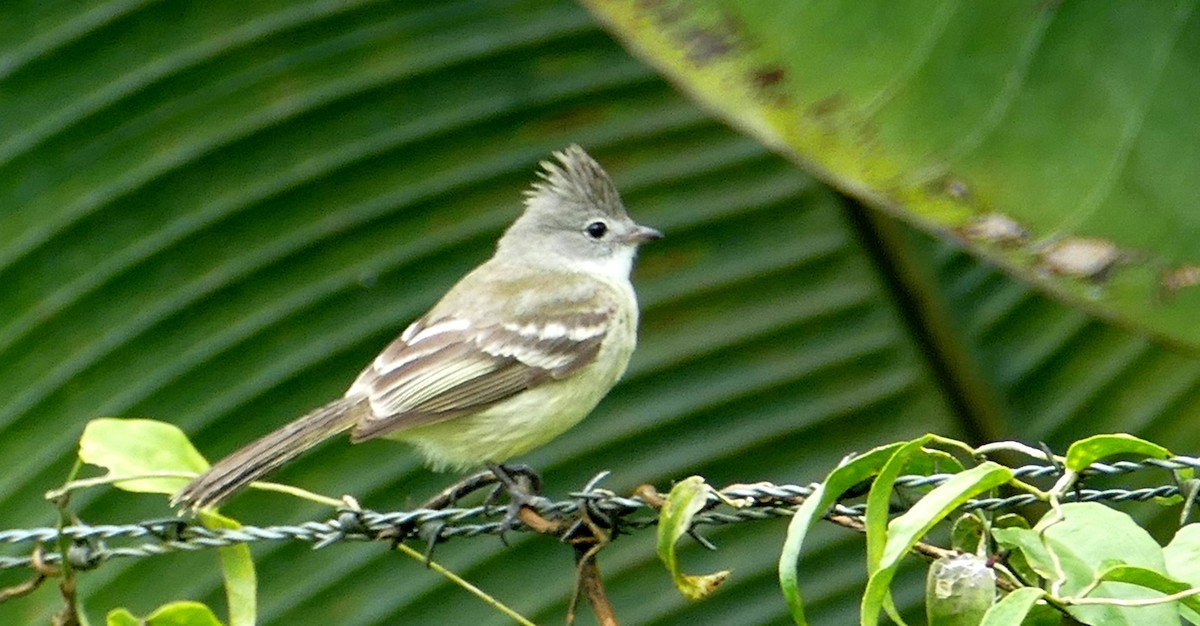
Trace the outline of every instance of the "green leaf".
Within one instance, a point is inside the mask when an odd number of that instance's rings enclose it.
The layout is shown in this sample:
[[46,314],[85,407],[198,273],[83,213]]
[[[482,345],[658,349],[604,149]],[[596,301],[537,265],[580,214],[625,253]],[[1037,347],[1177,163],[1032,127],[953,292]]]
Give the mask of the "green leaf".
[[[1122,582],[1171,595],[1187,589],[1191,586],[1166,574],[1161,569],[1169,566],[1169,560],[1164,563],[1165,550],[1160,554],[1154,541],[1127,516],[1099,504],[1064,504],[1064,521],[1048,525],[1040,524],[1046,532],[1016,528],[994,530],[997,540],[1004,546],[1020,550],[1037,569],[1042,577],[1052,581],[1058,578],[1050,553],[1055,554],[1066,576],[1062,587],[1064,596],[1074,596],[1081,588],[1099,581]],[[1164,619],[1178,611],[1175,603],[1141,607],[1123,607],[1112,605],[1080,605],[1068,607],[1069,612],[1086,623],[1148,623],[1139,620]],[[1155,596],[1132,591],[1127,587],[1100,584],[1086,597],[1093,598],[1140,599]],[[1200,600],[1193,597],[1182,600],[1187,616],[1200,607]],[[1115,561],[1140,562],[1149,565],[1132,565]]]
[[1047,604],[1035,604],[1022,624],[1022,626],[1059,626],[1064,623],[1066,618],[1058,609]]
[[[230,626],[254,626],[257,622],[257,575],[249,546],[245,543],[219,548],[218,553],[230,616],[229,620]],[[243,526],[236,521],[211,510],[205,510],[198,513],[206,528],[215,529],[237,529]]]
[[[1143,567],[1121,564],[1117,564],[1101,570],[1096,578],[1100,580],[1126,583],[1154,590],[1166,595],[1176,594],[1191,589],[1192,585],[1173,578],[1160,571]],[[1195,595],[1190,595],[1177,600],[1195,615],[1195,611],[1200,611],[1200,599]]]
[[136,618],[126,609],[115,609],[109,612],[107,619],[107,626],[223,626],[208,607],[198,602],[179,601],[168,604],[159,608],[145,618]]
[[1079,472],[1101,459],[1111,456],[1125,454],[1154,458],[1169,458],[1173,455],[1164,447],[1128,434],[1108,434],[1092,436],[1073,443],[1066,454],[1065,465],[1069,470]]
[[999,545],[1012,550],[1019,550],[1024,559],[1024,564],[1031,568],[1034,573],[1044,579],[1055,579],[1056,575],[1054,563],[1042,539],[1042,535],[1038,532],[1027,528],[1014,527],[1010,528],[994,528],[992,534]]
[[[79,457],[83,462],[106,468],[112,477],[169,472],[201,473],[208,468],[208,464],[177,426],[153,420],[102,418],[88,422],[79,443]],[[187,482],[187,478],[149,478],[115,482],[116,487],[135,492],[173,494]]]
[[1041,589],[1030,587],[1022,587],[1007,594],[988,610],[984,616],[981,626],[1020,626],[1037,601],[1046,595]]
[[1022,528],[1027,529],[1031,528],[1028,520],[1021,515],[1013,513],[1008,513],[996,516],[992,523],[992,528]]
[[[1163,555],[1167,573],[1173,578],[1184,582],[1192,587],[1200,587],[1200,524],[1192,523],[1179,528],[1172,539],[1163,549]],[[1200,624],[1200,613],[1194,612],[1185,606],[1181,612],[1194,624]]]
[[866,514],[866,536],[867,570],[870,575],[879,569],[887,539],[887,530],[890,517],[890,505],[896,478],[908,467],[912,457],[931,437],[925,436],[905,443],[896,450],[879,471],[872,484],[868,494]]
[[657,536],[657,551],[660,559],[670,572],[677,588],[685,597],[694,600],[702,599],[716,590],[730,575],[732,571],[724,570],[705,575],[689,575],[682,572],[677,561],[676,546],[679,539],[690,530],[694,515],[703,509],[712,490],[704,481],[702,477],[692,476],[676,483],[670,491],[661,508]]
[[[1096,503],[1071,503],[1062,505],[1062,521],[1054,521],[1053,512],[1044,517],[1035,528],[1035,532],[1040,532],[1047,550],[1055,553],[1065,575],[1061,593],[1065,596],[1073,595],[1092,583],[1116,561],[1154,571],[1165,571],[1165,564],[1162,550],[1152,538],[1126,514]],[[1069,607],[1067,612],[1084,623],[1122,624],[1167,623],[1178,619],[1179,611],[1176,603],[1137,607],[1126,607],[1110,605],[1078,605]],[[1143,599],[1156,597],[1157,593],[1134,586],[1103,581],[1087,597],[1094,598]]]
[[896,443],[874,449],[866,453],[844,461],[826,477],[796,511],[789,524],[784,546],[778,562],[778,573],[780,584],[792,618],[795,623],[802,626],[808,623],[804,611],[797,575],[801,547],[813,525],[844,492],[876,475],[905,443]]
[[[642,3],[619,0],[588,0],[584,3],[630,48],[730,123],[823,175],[840,188],[931,230],[957,232],[962,242],[1050,292],[1195,349],[1200,343],[1200,328],[1191,322],[1199,310],[1191,229],[1177,227],[1192,215],[1192,189],[1177,172],[1200,170],[1200,156],[1190,149],[1200,138],[1189,113],[1200,106],[1193,70],[1200,54],[1190,22],[1191,4],[1142,3],[1125,7],[1115,20],[1110,7],[1092,3],[1073,5],[1009,2],[968,9],[952,2],[867,3],[716,0]],[[1104,53],[1094,54],[1094,41],[1106,41]]]
[[[1018,550],[1010,552],[1007,558],[1007,564],[1021,579],[1032,583],[1038,581],[1039,573],[1031,566],[1023,552]],[[991,528],[993,538],[997,530],[1013,528],[1030,530],[1029,521],[1019,514],[1005,514],[996,517],[992,520]]]
[[[906,443],[895,452],[879,472],[872,484],[868,494],[865,524],[866,531],[867,572],[869,576],[878,571],[887,539],[887,529],[890,516],[890,508],[895,482],[899,475],[914,466],[913,459],[932,438],[931,434]],[[903,622],[895,609],[893,601],[890,595],[884,599],[884,608],[894,621]]]
[[[103,418],[89,422],[80,441],[80,459],[87,463],[107,468],[112,476],[120,476],[164,472],[203,472],[209,465],[176,426],[151,420]],[[218,549],[230,615],[230,626],[252,626],[256,623],[257,605],[257,578],[249,547],[245,543]],[[186,479],[159,478],[115,482],[115,486],[135,492],[174,494],[186,483]],[[214,511],[203,511],[199,517],[206,528],[236,529],[242,527],[238,522]],[[168,611],[164,615],[196,615],[197,607],[185,603],[168,605],[180,609]]]
[[977,514],[971,513],[965,513],[955,520],[951,533],[951,548],[971,555],[977,553],[981,542],[987,530],[986,522]]
[[936,474],[953,474],[963,471],[964,467],[961,461],[948,452],[934,448],[923,447],[911,456],[903,470],[902,475],[913,475],[926,476]]
[[142,626],[141,621],[126,609],[122,608],[110,610],[106,617],[106,626]]
[[888,535],[879,570],[870,574],[866,591],[863,597],[860,620],[862,624],[874,624],[890,593],[890,585],[902,557],[936,524],[969,499],[1005,483],[1012,479],[1012,473],[1010,469],[991,462],[986,462],[956,475],[913,505],[908,511],[891,521],[888,528]]
[[1168,573],[1173,577],[1186,582],[1194,586],[1200,587],[1200,524],[1192,523],[1179,528],[1173,538],[1162,550]]

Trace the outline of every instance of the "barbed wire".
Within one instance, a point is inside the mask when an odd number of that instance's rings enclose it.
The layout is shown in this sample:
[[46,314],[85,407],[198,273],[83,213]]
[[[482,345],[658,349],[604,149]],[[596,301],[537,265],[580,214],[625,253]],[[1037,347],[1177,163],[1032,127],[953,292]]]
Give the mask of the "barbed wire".
[[[491,505],[388,512],[364,510],[344,511],[329,519],[292,525],[245,526],[235,529],[210,529],[180,517],[123,524],[77,524],[69,526],[0,530],[0,545],[45,544],[64,539],[72,543],[66,557],[73,568],[88,569],[114,558],[139,558],[184,551],[194,551],[264,541],[303,541],[319,548],[342,541],[398,541],[416,535],[433,542],[487,535],[499,535],[510,529],[502,518],[506,510]],[[716,526],[792,516],[799,504],[813,492],[817,485],[780,485],[762,482],[728,487],[710,495],[709,509],[695,515],[694,526]],[[596,486],[607,473],[602,473],[565,501],[537,498],[535,510],[546,518],[578,516],[584,508],[593,519],[605,520],[616,529],[646,528],[657,523],[657,510],[642,497],[624,497]],[[1063,495],[1062,502],[1117,502],[1144,501],[1181,494],[1179,487],[1175,484],[1133,489],[1075,489]],[[1082,476],[1120,476],[1147,469],[1176,470],[1200,467],[1200,457],[1177,456],[1172,458],[1096,463],[1082,472]],[[963,510],[996,512],[1018,508],[1039,502],[1034,494],[1022,493],[1009,496],[973,499],[964,504]],[[57,564],[64,558],[58,552],[0,557],[0,570]],[[954,474],[906,475],[895,480],[898,488],[916,489],[941,485]],[[1012,469],[1015,478],[1026,479],[1057,477],[1063,470],[1053,464],[1031,464]],[[835,505],[829,514],[862,517],[865,505]],[[109,546],[107,541],[133,541],[133,545]],[[731,501],[739,503],[737,507],[720,507]]]

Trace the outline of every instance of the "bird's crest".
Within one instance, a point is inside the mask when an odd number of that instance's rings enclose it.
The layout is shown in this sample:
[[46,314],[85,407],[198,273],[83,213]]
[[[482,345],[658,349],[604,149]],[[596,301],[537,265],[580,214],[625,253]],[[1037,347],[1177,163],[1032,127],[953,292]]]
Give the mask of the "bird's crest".
[[553,156],[558,162],[547,160],[539,162],[542,168],[537,174],[539,178],[525,194],[526,207],[543,206],[556,206],[566,203],[599,207],[615,212],[623,212],[619,193],[606,171],[578,145],[572,144],[563,150],[554,152]]

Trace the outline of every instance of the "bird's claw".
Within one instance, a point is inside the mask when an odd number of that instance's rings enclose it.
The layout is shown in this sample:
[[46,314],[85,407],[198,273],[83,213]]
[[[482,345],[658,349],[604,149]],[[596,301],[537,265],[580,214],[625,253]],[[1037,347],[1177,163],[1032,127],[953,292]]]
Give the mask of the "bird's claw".
[[496,464],[487,465],[500,484],[489,496],[485,505],[495,502],[501,491],[507,492],[509,499],[504,518],[500,521],[499,535],[502,542],[509,546],[506,535],[507,530],[515,530],[520,522],[521,509],[527,507],[535,511],[547,500],[540,495],[543,483],[540,475],[526,465],[507,466]]

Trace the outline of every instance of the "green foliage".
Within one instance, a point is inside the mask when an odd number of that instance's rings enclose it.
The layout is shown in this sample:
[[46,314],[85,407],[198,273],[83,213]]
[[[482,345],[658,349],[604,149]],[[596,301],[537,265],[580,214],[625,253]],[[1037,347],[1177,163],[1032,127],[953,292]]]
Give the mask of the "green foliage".
[[978,514],[966,513],[955,520],[951,532],[951,547],[956,550],[968,554],[975,554],[979,552],[981,546],[986,546],[983,541],[987,528],[987,522]]
[[[228,609],[230,626],[254,626],[258,610],[257,587],[257,575],[250,550],[246,544],[218,548],[218,555]],[[206,511],[200,514],[200,519],[207,528],[237,529],[242,526],[236,521],[212,511]]]
[[800,550],[810,530],[829,507],[851,488],[876,475],[904,444],[898,443],[876,449],[852,459],[845,459],[814,491],[795,513],[788,527],[787,536],[778,564],[779,580],[793,620],[801,626],[807,623],[797,577],[800,558]]
[[[1117,563],[1102,569],[1095,575],[1095,580],[1107,582],[1120,582],[1138,586],[1153,590],[1165,595],[1181,594],[1177,601],[1182,605],[1179,610],[1188,609],[1187,615],[1195,615],[1195,611],[1200,608],[1200,600],[1196,596],[1197,592],[1189,584],[1175,579],[1164,573],[1162,568],[1154,569]],[[1130,617],[1140,619],[1145,619],[1144,613]]]
[[[1097,503],[1059,503],[1075,489],[1074,481],[1096,468],[1077,464],[1081,457],[1095,461],[1116,454],[1140,454],[1141,459],[1163,459],[1162,447],[1124,434],[1094,436],[1069,447],[1067,467],[1047,492],[1016,478],[1014,471],[985,457],[1022,446],[1004,441],[974,448],[963,442],[930,435],[885,446],[842,461],[795,510],[779,561],[779,583],[795,624],[808,624],[798,578],[802,546],[814,523],[868,481],[870,485],[861,514],[838,513],[829,520],[865,532],[866,587],[861,601],[860,624],[875,624],[884,610],[896,624],[906,623],[893,603],[890,586],[904,558],[914,552],[936,557],[928,569],[925,606],[930,626],[1031,626],[1056,623],[1064,613],[1084,624],[1171,623],[1181,618],[1195,623],[1200,611],[1200,594],[1193,585],[1195,556],[1200,550],[1194,525],[1184,526],[1164,549],[1127,514]],[[88,427],[80,446],[81,460],[104,463],[111,473],[102,481],[86,478],[70,482],[58,494],[109,484],[134,492],[148,489],[140,470],[169,471],[193,464],[191,443],[172,426],[141,420],[103,419]],[[729,569],[705,575],[685,575],[679,565],[678,544],[713,498],[733,507],[744,506],[695,476],[679,481],[661,502],[656,551],[680,593],[691,600],[706,600],[730,575]],[[956,519],[950,532],[952,551],[929,544],[936,528],[972,499],[1005,487],[1033,494],[1050,506],[1048,512],[1032,527],[1014,514],[968,513]],[[256,600],[254,570],[244,546],[222,548],[232,625],[254,625]],[[901,477],[896,469],[915,466],[934,470],[934,466],[959,466],[895,515],[891,506]],[[216,624],[216,619],[204,604],[180,601],[160,608],[144,620],[149,624]],[[239,528],[238,524],[213,512],[201,514],[207,527]],[[109,611],[109,625],[139,623],[127,609]],[[136,458],[146,450],[139,436],[164,445],[149,462]],[[969,468],[934,445],[962,453],[974,460]],[[996,601],[997,576],[1003,576],[1004,597]],[[481,592],[451,573],[451,577],[477,595]],[[985,555],[1003,556],[997,567]]]
[[[1171,541],[1163,550],[1167,574],[1174,579],[1185,582],[1190,586],[1200,588],[1200,524],[1186,524],[1178,529]],[[1186,619],[1193,624],[1200,624],[1200,612],[1193,611],[1187,602],[1181,611]]]
[[[1125,624],[1176,623],[1181,617],[1191,620],[1200,608],[1197,591],[1188,580],[1197,547],[1188,526],[1164,549],[1127,514],[1097,503],[1057,503],[1074,486],[1071,480],[1059,479],[1047,493],[1016,479],[1010,469],[988,460],[954,474],[895,517],[888,511],[897,476],[891,468],[903,466],[907,458],[933,442],[968,451],[966,444],[928,436],[878,449],[845,462],[806,501],[794,516],[780,565],[780,579],[796,624],[807,624],[795,573],[801,544],[813,518],[839,498],[827,494],[842,493],[855,482],[874,475],[865,510],[867,585],[862,599],[861,624],[874,624],[890,602],[889,582],[901,559],[932,536],[932,531],[967,500],[1005,486],[1032,493],[1051,505],[1049,510],[1033,528],[1014,516],[965,515],[956,521],[951,532],[953,546],[968,548],[967,554],[946,553],[933,564],[927,584],[927,608],[930,624],[1006,625],[1057,623],[1058,618],[1045,611],[1057,609],[1086,624]],[[1079,442],[1067,456],[1075,460],[1089,455],[1093,461],[1115,454],[1140,453],[1139,458],[1163,458],[1161,446],[1126,435],[1102,435]],[[1001,548],[1011,552],[1001,569],[1007,589],[1004,600],[994,603],[996,576],[983,558],[972,553],[994,554]],[[1088,467],[1071,464],[1063,478],[1075,477]],[[949,575],[950,563],[971,563],[971,567]],[[986,448],[993,452],[1006,446],[994,443]],[[893,622],[905,622],[889,609]],[[935,550],[924,543],[923,554]]]
[[677,589],[685,596],[694,600],[702,599],[717,589],[731,573],[728,569],[705,575],[689,575],[682,572],[677,561],[676,546],[679,539],[691,529],[695,514],[703,509],[712,490],[701,477],[692,476],[681,481],[673,486],[662,505],[658,527],[657,550],[659,557],[670,572]]
[[1034,608],[1036,602],[1044,598],[1044,593],[1041,589],[1032,587],[1022,587],[1004,596],[988,611],[981,622],[981,626],[1020,626],[1027,623],[1027,617]]
[[[151,420],[102,418],[89,422],[80,438],[79,457],[82,462],[107,469],[109,473],[105,478],[111,480],[126,476],[168,473],[197,474],[206,470],[209,464],[190,442],[182,431],[172,425]],[[114,485],[121,489],[134,492],[173,494],[187,482],[187,477],[174,477],[115,481]]]
[[989,462],[961,472],[920,500],[910,510],[888,523],[886,544],[878,567],[871,570],[866,592],[863,598],[861,624],[876,624],[879,612],[885,603],[890,601],[890,584],[899,567],[901,558],[938,523],[969,499],[1008,482],[1012,478],[1011,471],[1004,467]]
[[1073,443],[1068,449],[1064,464],[1067,469],[1073,472],[1079,472],[1096,462],[1111,456],[1127,454],[1153,458],[1168,458],[1173,455],[1164,447],[1127,434],[1115,434],[1111,435],[1098,435]]
[[1199,132],[1191,120],[1200,100],[1194,69],[1200,60],[1200,31],[1189,27],[1191,4],[1139,3],[1116,8],[1098,3],[1047,3],[1029,0],[975,6],[948,2],[822,2],[709,0],[641,3],[618,0],[585,0],[585,4],[636,52],[736,126],[824,175],[841,189],[898,212],[921,227],[953,232],[967,245],[1064,298],[1196,349],[1200,344],[1200,330],[1192,321],[1200,310],[1193,181],[1178,173],[1200,169]]
[[106,619],[107,626],[222,626],[220,622],[213,614],[210,609],[202,604],[194,602],[175,602],[162,606],[143,618],[138,618],[125,609],[115,609],[109,612]]
[[1067,611],[1084,623],[1125,624],[1170,623],[1179,620],[1180,610],[1176,602],[1160,602],[1144,606],[1125,606],[1118,603],[1160,597],[1143,587],[1106,582],[1102,575],[1116,562],[1158,572],[1165,570],[1161,547],[1127,515],[1096,503],[1075,503],[1062,506],[1061,511],[1051,511],[1032,530],[1012,529],[995,532],[1000,545],[1020,550],[1042,577],[1051,583],[1050,594],[1061,599],[1073,597],[1111,599],[1112,603],[1078,604],[1068,602]]
[[[181,430],[172,425],[151,420],[102,418],[89,422],[79,442],[79,457],[82,462],[107,468],[106,480],[126,491],[172,495],[186,483],[186,479],[172,478],[142,478],[134,480],[113,480],[117,478],[168,473],[197,474],[210,467]],[[256,622],[256,575],[249,547],[244,544],[218,548],[230,617],[230,626],[253,626]],[[176,603],[164,607],[146,619],[150,624],[179,625],[201,624],[200,610],[208,611],[207,606],[191,603]],[[205,527],[233,529],[241,527],[236,521],[207,509],[199,515]],[[114,619],[110,612],[109,621]]]

